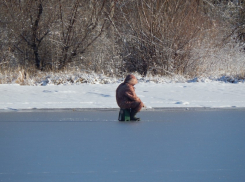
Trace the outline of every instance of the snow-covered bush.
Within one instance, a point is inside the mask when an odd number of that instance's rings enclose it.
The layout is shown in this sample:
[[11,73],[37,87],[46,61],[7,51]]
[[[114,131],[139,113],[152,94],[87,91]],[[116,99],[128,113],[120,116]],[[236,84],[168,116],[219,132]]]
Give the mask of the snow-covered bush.
[[201,81],[207,78],[213,80],[240,80],[244,78],[245,70],[242,20],[244,3],[240,0],[235,2],[220,1],[188,0],[190,1],[176,0],[168,1],[156,0],[132,1],[128,0],[116,1],[112,0],[98,1],[91,0],[87,1],[71,1],[68,7],[69,2],[56,0],[52,1],[45,0],[36,2],[28,0],[17,3],[10,1],[0,1],[0,24],[4,23],[0,28],[0,83],[15,83],[32,85],[98,83],[104,84],[117,82],[129,73],[139,74],[139,80],[144,82],[151,81],[162,83],[170,81],[177,81],[192,80]]

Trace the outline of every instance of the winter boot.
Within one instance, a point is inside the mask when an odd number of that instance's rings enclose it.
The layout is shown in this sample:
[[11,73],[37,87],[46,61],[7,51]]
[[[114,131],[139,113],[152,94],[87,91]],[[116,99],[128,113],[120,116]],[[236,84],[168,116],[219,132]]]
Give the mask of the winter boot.
[[137,113],[138,112],[131,111],[130,116],[130,120],[133,121],[140,121],[140,118],[135,117]]

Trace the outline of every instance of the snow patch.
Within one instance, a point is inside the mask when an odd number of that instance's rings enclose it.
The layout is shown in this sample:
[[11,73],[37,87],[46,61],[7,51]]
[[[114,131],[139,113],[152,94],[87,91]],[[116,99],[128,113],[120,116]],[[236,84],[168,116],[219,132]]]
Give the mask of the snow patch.
[[[11,110],[27,109],[63,108],[118,108],[116,101],[115,94],[116,89],[120,83],[114,84],[92,84],[70,85],[47,85],[46,87],[40,86],[20,86],[16,87],[16,85],[0,85],[0,91],[1,95],[0,102],[0,109]],[[245,83],[235,84],[220,82],[211,82],[173,83],[160,84],[140,82],[140,83],[136,85],[136,93],[148,108],[165,107],[221,107],[238,108],[245,107]]]

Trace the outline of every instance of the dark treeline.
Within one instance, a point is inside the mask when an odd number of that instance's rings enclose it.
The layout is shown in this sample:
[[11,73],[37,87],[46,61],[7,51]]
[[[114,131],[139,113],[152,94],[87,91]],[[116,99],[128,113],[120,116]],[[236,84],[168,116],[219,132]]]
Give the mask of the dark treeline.
[[1,71],[21,68],[26,70],[57,71],[72,68],[94,71],[100,73],[119,75],[123,73],[136,71],[143,75],[148,73],[165,75],[166,74],[193,74],[199,70],[203,60],[202,58],[193,56],[194,49],[201,48],[204,43],[208,48],[221,47],[232,39],[238,42],[243,42],[245,38],[244,0],[238,0],[121,0],[7,0],[0,2],[0,67]]

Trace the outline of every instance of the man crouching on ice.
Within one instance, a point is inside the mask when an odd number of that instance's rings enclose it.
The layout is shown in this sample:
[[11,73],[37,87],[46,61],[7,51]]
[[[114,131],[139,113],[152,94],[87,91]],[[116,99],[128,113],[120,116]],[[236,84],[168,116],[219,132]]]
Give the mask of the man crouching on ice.
[[125,78],[124,82],[119,85],[116,91],[116,98],[118,106],[122,109],[131,109],[130,117],[131,121],[136,121],[141,119],[135,117],[138,112],[143,108],[141,107],[145,107],[142,101],[136,96],[134,85],[136,85],[138,82],[135,76],[133,75],[129,75]]

